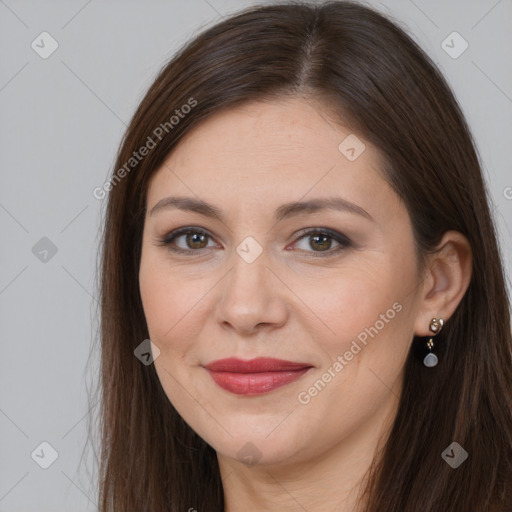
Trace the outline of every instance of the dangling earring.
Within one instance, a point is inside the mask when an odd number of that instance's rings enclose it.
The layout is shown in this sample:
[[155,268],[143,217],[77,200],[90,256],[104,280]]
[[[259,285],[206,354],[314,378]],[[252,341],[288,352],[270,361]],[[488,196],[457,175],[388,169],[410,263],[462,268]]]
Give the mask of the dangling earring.
[[[438,363],[438,357],[434,354],[432,350],[434,345],[433,337],[430,337],[426,344],[428,351],[427,355],[423,358],[423,364],[427,367],[435,367]],[[436,336],[440,332],[444,324],[444,320],[441,318],[432,318],[429,328]]]

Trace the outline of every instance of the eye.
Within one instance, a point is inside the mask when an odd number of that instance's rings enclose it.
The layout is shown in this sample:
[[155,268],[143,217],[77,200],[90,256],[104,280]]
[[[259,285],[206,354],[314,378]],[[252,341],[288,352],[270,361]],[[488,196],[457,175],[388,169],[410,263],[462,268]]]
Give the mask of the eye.
[[[293,244],[300,249],[312,253],[311,256],[329,256],[351,246],[351,241],[344,235],[335,231],[325,228],[318,228],[302,234],[302,236]],[[332,250],[333,242],[336,244]],[[302,243],[302,247],[298,246]]]
[[[309,256],[320,257],[333,255],[351,246],[351,242],[345,235],[327,228],[316,228],[303,233],[293,245],[294,249],[296,247],[305,252],[310,252]],[[176,230],[170,233],[160,240],[160,245],[167,246],[172,252],[185,254],[198,253],[208,248],[217,246],[208,232],[200,228],[190,227],[184,227]]]
[[[211,237],[209,233],[199,228],[186,227],[188,228],[181,228],[168,234],[165,238],[160,241],[162,246],[163,245],[167,246],[169,250],[179,253],[185,253],[198,252],[202,249],[205,249],[209,247],[208,242]],[[215,245],[212,239],[211,242]]]

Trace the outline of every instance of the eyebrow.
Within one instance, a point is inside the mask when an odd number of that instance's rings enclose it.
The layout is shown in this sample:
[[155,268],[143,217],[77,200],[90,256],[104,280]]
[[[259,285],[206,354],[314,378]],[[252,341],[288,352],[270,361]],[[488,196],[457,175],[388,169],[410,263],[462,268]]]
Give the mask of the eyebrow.
[[[274,214],[274,222],[279,222],[287,218],[303,214],[309,214],[325,210],[333,210],[351,213],[359,215],[373,222],[373,218],[368,212],[358,205],[340,197],[330,197],[305,201],[297,201],[284,204],[277,208]],[[178,209],[184,211],[194,212],[203,216],[213,218],[225,223],[224,216],[220,209],[202,200],[194,198],[170,196],[162,199],[155,204],[150,211],[149,215],[152,216],[157,212],[167,209]]]

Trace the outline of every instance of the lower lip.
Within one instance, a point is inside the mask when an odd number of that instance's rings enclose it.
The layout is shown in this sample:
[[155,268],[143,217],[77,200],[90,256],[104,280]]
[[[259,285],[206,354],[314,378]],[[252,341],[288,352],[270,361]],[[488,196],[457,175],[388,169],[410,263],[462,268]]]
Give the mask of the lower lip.
[[208,370],[209,374],[217,385],[226,390],[235,394],[242,395],[257,395],[266,393],[297,380],[311,368],[304,368],[299,370],[293,370],[253,373],[216,372]]

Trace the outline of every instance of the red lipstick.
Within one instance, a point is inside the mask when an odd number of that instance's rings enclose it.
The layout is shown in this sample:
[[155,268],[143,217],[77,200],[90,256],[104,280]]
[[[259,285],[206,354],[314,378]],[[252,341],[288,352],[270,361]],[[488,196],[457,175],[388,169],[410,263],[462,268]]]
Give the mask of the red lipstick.
[[308,363],[300,363],[270,358],[258,358],[246,361],[235,358],[228,358],[215,361],[205,366],[215,383],[225,390],[241,395],[255,395],[268,392],[298,379],[313,366]]

